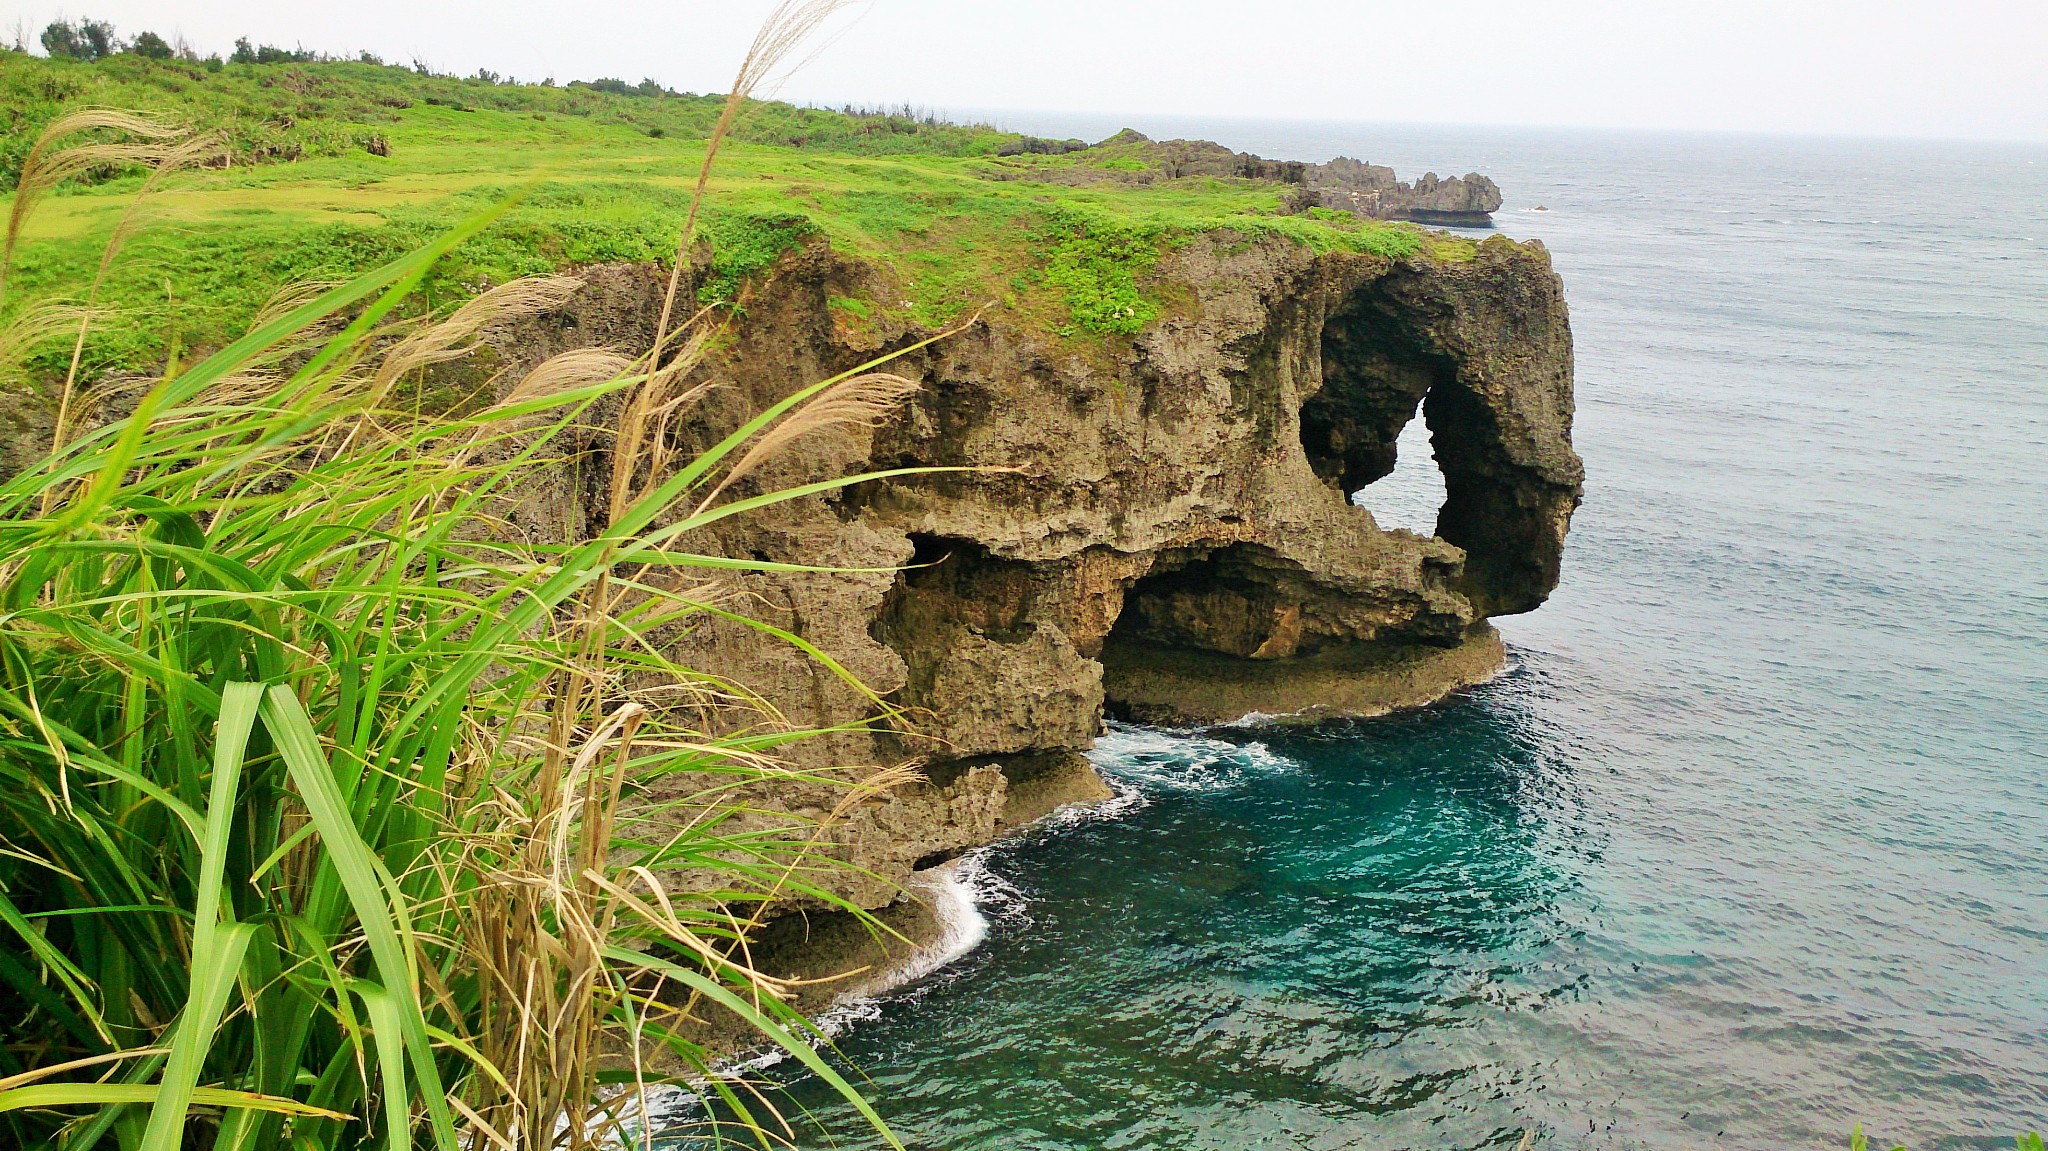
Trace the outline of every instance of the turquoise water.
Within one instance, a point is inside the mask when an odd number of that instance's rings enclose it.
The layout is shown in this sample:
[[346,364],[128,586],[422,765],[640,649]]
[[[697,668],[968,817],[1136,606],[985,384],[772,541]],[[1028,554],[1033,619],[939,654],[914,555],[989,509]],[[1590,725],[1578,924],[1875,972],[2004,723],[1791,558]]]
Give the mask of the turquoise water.
[[[954,965],[890,997],[839,1044],[910,1147],[931,1149],[1512,1147],[1527,1128],[1547,1147],[1640,1148],[1843,1146],[1852,1121],[1915,1148],[2009,1147],[2015,1129],[2048,1126],[2048,147],[1144,122],[1153,135],[1200,134],[1276,156],[1360,155],[1410,171],[1489,171],[1509,193],[1502,230],[1545,240],[1567,282],[1579,352],[1579,445],[1590,477],[1559,593],[1537,614],[1503,621],[1515,666],[1497,682],[1419,714],[1301,731],[1111,731],[1096,760],[1130,797],[1107,810],[994,848],[978,861],[989,939]],[[821,1085],[773,1068],[828,1130],[803,1146],[871,1146]],[[1365,496],[1374,507],[1428,500],[1430,473],[1409,465]],[[1012,116],[1037,131],[1098,136],[1117,126]]]

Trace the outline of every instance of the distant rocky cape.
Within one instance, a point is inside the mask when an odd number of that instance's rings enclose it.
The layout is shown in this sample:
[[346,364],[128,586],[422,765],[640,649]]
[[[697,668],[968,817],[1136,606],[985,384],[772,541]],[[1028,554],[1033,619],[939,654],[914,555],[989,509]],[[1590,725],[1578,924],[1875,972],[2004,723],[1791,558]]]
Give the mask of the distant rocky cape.
[[1078,140],[1023,139],[1006,147],[1005,155],[1090,153],[1137,163],[1115,167],[1080,165],[1043,174],[1034,173],[1032,178],[1079,184],[1104,182],[1144,186],[1161,181],[1199,176],[1265,180],[1293,186],[1282,202],[1288,210],[1299,213],[1318,208],[1348,211],[1364,218],[1471,227],[1489,227],[1504,198],[1492,179],[1477,173],[1445,178],[1430,172],[1411,182],[1399,181],[1393,168],[1344,157],[1320,164],[1270,160],[1205,140],[1154,141],[1136,130],[1127,129],[1093,146]]

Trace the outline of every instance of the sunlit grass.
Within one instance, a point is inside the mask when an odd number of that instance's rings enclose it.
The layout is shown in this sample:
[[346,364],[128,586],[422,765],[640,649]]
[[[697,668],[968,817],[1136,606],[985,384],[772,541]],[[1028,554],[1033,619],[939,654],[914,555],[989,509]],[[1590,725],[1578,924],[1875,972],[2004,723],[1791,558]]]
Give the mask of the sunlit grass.
[[[480,106],[468,111],[417,103],[383,112],[375,128],[390,143],[389,157],[361,151],[182,174],[156,198],[162,225],[106,287],[110,301],[131,305],[165,298],[206,301],[174,331],[107,328],[89,352],[97,367],[143,368],[168,345],[216,346],[284,282],[359,273],[517,188],[522,205],[452,256],[429,286],[443,300],[472,285],[601,262],[658,260],[673,247],[704,150],[700,140],[650,136],[635,124]],[[1125,290],[1073,284],[1072,265],[1045,242],[1050,231],[1085,214],[1158,248],[1216,230],[1281,239],[1320,251],[1353,250],[1399,257],[1423,251],[1421,230],[1408,225],[1282,215],[1275,187],[1234,180],[1180,180],[1141,189],[1111,184],[1077,186],[1029,178],[1078,162],[1064,157],[996,157],[985,154],[857,154],[728,141],[707,190],[707,218],[801,218],[808,233],[887,272],[895,286],[868,304],[918,326],[941,326],[987,306],[1015,310],[1041,329],[1084,341],[1129,330],[1128,320],[1161,304],[1141,278],[1138,300],[1098,307],[1098,292]],[[116,180],[54,196],[35,226],[20,274],[41,294],[63,294],[84,280],[133,180]],[[499,87],[495,99],[550,99],[549,90]],[[759,105],[741,120],[784,114]]]

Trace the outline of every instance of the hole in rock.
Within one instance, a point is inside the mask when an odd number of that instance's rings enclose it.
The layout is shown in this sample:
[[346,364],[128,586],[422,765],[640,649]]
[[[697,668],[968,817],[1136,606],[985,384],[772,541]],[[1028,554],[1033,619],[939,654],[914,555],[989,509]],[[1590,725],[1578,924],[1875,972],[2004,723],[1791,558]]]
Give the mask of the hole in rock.
[[1296,669],[1320,667],[1326,656],[1356,650],[1323,613],[1331,605],[1299,566],[1260,545],[1242,543],[1219,547],[1178,549],[1159,554],[1152,571],[1126,589],[1120,611],[1102,647],[1104,710],[1112,718],[1158,723],[1221,722],[1251,713],[1299,710],[1303,696]]
[[915,711],[931,705],[935,679],[942,663],[968,632],[1000,645],[1023,642],[1032,635],[1031,610],[1036,592],[1030,565],[994,556],[983,546],[971,540],[916,533],[909,536],[914,549],[868,630],[873,638],[894,650],[904,660],[907,676],[894,701]]
[[985,547],[974,541],[916,533],[909,536],[914,548],[870,633],[909,659],[939,632],[952,627],[967,627],[997,642],[1016,642],[1029,632],[1028,615],[1034,589],[1029,564],[993,557]]
[[1438,516],[1447,498],[1444,474],[1434,460],[1428,430],[1423,419],[1411,420],[1398,436],[1394,469],[1389,474],[1350,494],[1351,503],[1368,509],[1381,529],[1405,529],[1424,536],[1436,535]]
[[1358,505],[1368,508],[1381,528],[1403,528],[1433,536],[1446,498],[1445,476],[1430,442],[1437,404],[1423,399],[1456,376],[1453,364],[1426,348],[1398,310],[1368,291],[1358,294],[1327,320],[1321,340],[1323,386],[1306,400],[1300,412],[1300,434],[1305,453],[1315,473]]
[[1302,567],[1264,546],[1240,543],[1222,547],[1177,549],[1159,554],[1152,571],[1129,586],[1101,650],[1104,711],[1112,718],[1163,724],[1235,723],[1254,715],[1315,714],[1379,714],[1428,702],[1459,685],[1491,673],[1498,648],[1466,644],[1468,618],[1452,613],[1416,613],[1410,605],[1321,583]]

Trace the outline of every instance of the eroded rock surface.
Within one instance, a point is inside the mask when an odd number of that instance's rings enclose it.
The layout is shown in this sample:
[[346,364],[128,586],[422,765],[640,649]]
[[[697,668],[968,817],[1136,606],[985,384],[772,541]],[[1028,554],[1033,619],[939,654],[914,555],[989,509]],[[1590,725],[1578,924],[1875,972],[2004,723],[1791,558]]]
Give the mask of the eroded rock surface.
[[[910,870],[951,856],[1064,799],[1104,794],[1082,760],[1106,707],[1152,720],[1222,721],[1250,712],[1371,712],[1419,705],[1492,674],[1502,656],[1486,618],[1535,608],[1553,588],[1583,473],[1571,447],[1572,349],[1561,286],[1541,245],[1489,238],[1466,260],[1313,253],[1287,242],[1214,235],[1166,254],[1156,270],[1170,314],[1126,344],[1080,351],[998,314],[890,365],[920,384],[901,414],[878,428],[805,439],[747,483],[753,492],[864,470],[913,466],[987,468],[879,482],[725,521],[695,547],[779,562],[867,571],[745,575],[734,590],[752,615],[802,635],[915,720],[915,730],[845,732],[811,744],[805,754],[837,764],[927,760],[929,780],[870,801],[832,831],[841,851],[876,877],[848,883],[856,900],[882,903]],[[726,382],[691,413],[693,439],[717,435],[799,387],[925,337],[883,310],[857,324],[833,298],[900,299],[880,273],[817,244],[789,256],[750,302],[705,372]],[[851,724],[876,715],[876,702],[814,659],[739,626],[707,625],[674,639],[699,666],[750,686],[800,723]],[[1419,414],[1427,422],[1447,493],[1434,537],[1383,529],[1350,496],[1392,470],[1400,429]],[[614,268],[557,320],[560,342],[646,343],[649,272]],[[538,520],[578,515],[575,482],[533,503]],[[827,810],[831,796],[781,795],[792,810]]]

